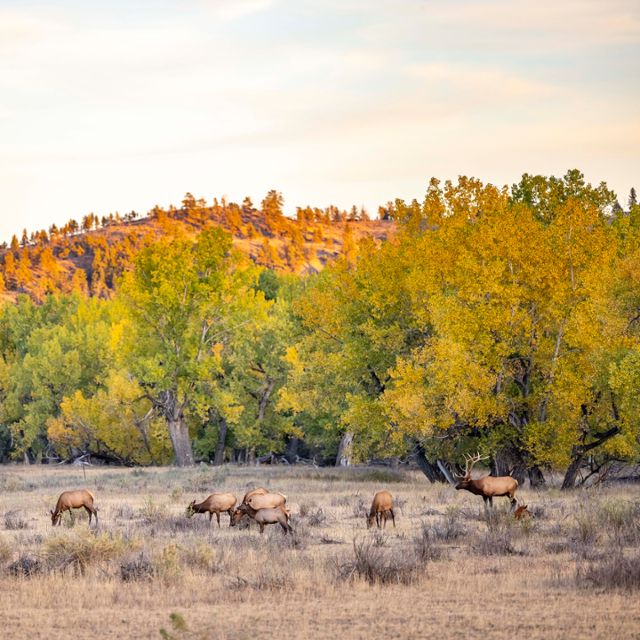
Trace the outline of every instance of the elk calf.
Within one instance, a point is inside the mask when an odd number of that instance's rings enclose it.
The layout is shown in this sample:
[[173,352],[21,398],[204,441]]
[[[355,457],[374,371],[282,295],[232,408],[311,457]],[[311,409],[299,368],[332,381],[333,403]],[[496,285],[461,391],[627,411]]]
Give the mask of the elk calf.
[[376,493],[374,496],[369,515],[367,518],[367,527],[370,528],[375,520],[378,528],[381,528],[381,522],[382,524],[382,528],[386,528],[386,523],[389,514],[391,516],[394,528],[395,528],[395,517],[393,509],[393,498],[390,492],[384,490]]
[[64,511],[69,511],[72,523],[74,522],[74,518],[72,509],[78,509],[83,507],[89,515],[89,525],[91,524],[92,514],[95,515],[96,527],[98,524],[98,517],[97,510],[94,506],[94,497],[87,489],[67,491],[60,494],[55,509],[50,511],[53,526],[61,524],[61,516]]

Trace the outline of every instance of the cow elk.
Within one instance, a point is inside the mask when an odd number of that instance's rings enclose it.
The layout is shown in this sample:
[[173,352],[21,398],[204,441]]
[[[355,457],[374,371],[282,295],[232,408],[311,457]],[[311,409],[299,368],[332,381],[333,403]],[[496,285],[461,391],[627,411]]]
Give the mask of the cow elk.
[[289,523],[290,513],[283,505],[273,508],[263,508],[255,510],[246,504],[241,504],[233,513],[231,520],[231,526],[236,526],[245,515],[254,520],[259,526],[261,535],[264,531],[264,527],[269,524],[280,524],[286,536],[288,532],[293,534],[293,530]]
[[208,496],[203,502],[196,504],[195,499],[190,503],[185,511],[188,518],[192,517],[195,513],[209,513],[209,523],[211,523],[213,514],[215,513],[218,525],[220,528],[220,512],[227,512],[230,517],[230,525],[234,507],[237,501],[235,496],[230,493],[220,493],[216,492]]
[[393,509],[393,498],[390,492],[385,490],[383,490],[376,493],[374,496],[369,514],[367,518],[367,527],[370,528],[375,520],[376,524],[378,528],[386,528],[386,522],[390,514],[395,529],[395,517]]
[[61,524],[61,516],[64,511],[69,511],[72,523],[74,523],[73,509],[85,508],[89,516],[89,526],[91,523],[92,515],[95,515],[96,528],[98,524],[98,519],[97,508],[94,507],[94,496],[86,489],[76,490],[62,492],[57,501],[55,509],[50,511],[53,526]]
[[515,509],[517,502],[514,496],[518,488],[518,482],[510,476],[502,476],[496,477],[490,476],[486,476],[479,479],[471,479],[471,472],[474,465],[481,460],[487,459],[487,457],[481,457],[479,453],[474,456],[465,456],[466,462],[464,474],[455,474],[459,481],[455,486],[456,490],[464,489],[476,495],[482,496],[485,506],[493,506],[493,497],[498,497],[505,496],[509,498],[511,503],[511,510]]
[[257,487],[257,488],[249,490],[245,495],[242,501],[242,504],[246,504],[251,497],[255,495],[265,495],[270,493],[269,490],[263,487]]

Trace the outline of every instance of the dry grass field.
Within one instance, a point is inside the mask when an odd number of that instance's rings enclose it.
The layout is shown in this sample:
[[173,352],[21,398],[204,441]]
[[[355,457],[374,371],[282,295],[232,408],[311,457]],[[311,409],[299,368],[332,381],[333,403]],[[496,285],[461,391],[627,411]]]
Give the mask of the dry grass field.
[[[1,638],[245,638],[372,637],[419,638],[640,638],[640,485],[611,486],[562,494],[555,489],[520,491],[535,517],[517,523],[507,511],[508,500],[497,498],[494,516],[485,518],[481,498],[443,486],[429,485],[419,473],[371,469],[250,468],[142,469],[89,468],[84,481],[81,468],[28,468],[9,466],[0,468],[0,628]],[[279,526],[268,527],[262,537],[256,528],[230,528],[224,513],[220,530],[203,515],[185,518],[185,505],[216,490],[233,491],[240,501],[246,489],[259,484],[287,494],[296,535],[285,538]],[[97,530],[88,530],[86,513],[77,511],[75,527],[65,513],[60,527],[52,528],[49,513],[60,491],[85,486],[95,494],[100,518]],[[387,487],[396,498],[397,529],[388,524],[385,532],[366,529],[365,516],[375,490]]]

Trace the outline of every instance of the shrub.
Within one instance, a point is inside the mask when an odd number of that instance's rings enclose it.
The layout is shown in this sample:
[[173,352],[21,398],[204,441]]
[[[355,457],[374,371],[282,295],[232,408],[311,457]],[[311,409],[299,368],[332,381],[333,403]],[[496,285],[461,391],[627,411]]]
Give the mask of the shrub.
[[124,561],[120,564],[120,579],[125,582],[144,581],[150,580],[154,577],[155,573],[154,567],[151,561],[143,550],[136,556],[128,560]]
[[7,530],[17,530],[24,529],[28,528],[28,524],[26,520],[22,516],[21,512],[18,510],[7,511],[4,515],[4,525]]
[[496,517],[496,519],[489,519],[486,533],[481,536],[475,550],[478,555],[492,556],[507,555],[513,555],[519,553],[513,546],[513,533],[514,521],[511,519]]
[[108,561],[120,554],[125,548],[125,542],[121,536],[114,536],[104,533],[98,535],[88,530],[81,530],[80,532],[71,534],[64,534],[49,538],[43,545],[43,557],[47,566],[51,569],[64,571],[70,567],[77,573],[84,575],[87,567],[93,565]]
[[591,563],[585,568],[579,567],[576,574],[577,584],[608,590],[615,590],[620,589],[629,591],[640,590],[640,557],[626,558],[620,553],[616,553],[597,563]]
[[434,538],[431,527],[423,523],[420,533],[414,537],[414,550],[417,560],[422,563],[426,563],[428,561],[439,560],[442,556],[442,550],[434,544]]
[[612,500],[602,503],[598,514],[604,529],[609,537],[617,546],[624,545],[633,545],[640,541],[640,505],[626,501],[618,500]]
[[308,513],[307,521],[310,526],[324,526],[327,522],[327,517],[321,507],[320,507]]
[[452,541],[457,539],[466,535],[466,531],[460,520],[460,512],[454,508],[448,508],[444,516],[436,523],[431,526],[431,534],[436,540],[447,541]]
[[21,554],[18,560],[9,565],[8,570],[11,575],[28,577],[37,575],[42,573],[44,569],[42,562],[37,557],[26,554]]
[[423,564],[419,563],[409,554],[398,552],[394,553],[375,546],[370,538],[359,541],[354,539],[353,546],[353,558],[335,564],[337,577],[341,580],[363,579],[370,584],[412,584],[418,581],[424,569]]

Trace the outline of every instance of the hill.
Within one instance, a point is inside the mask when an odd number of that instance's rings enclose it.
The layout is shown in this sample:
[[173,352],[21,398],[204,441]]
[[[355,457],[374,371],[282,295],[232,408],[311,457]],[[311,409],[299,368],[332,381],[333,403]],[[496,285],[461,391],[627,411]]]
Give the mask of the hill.
[[123,216],[116,214],[99,218],[92,213],[83,217],[80,223],[72,219],[60,229],[56,225],[30,234],[25,230],[20,241],[14,236],[10,244],[0,249],[0,291],[5,299],[13,299],[22,292],[40,301],[46,293],[80,291],[95,296],[108,297],[120,275],[131,267],[135,254],[140,248],[162,236],[182,234],[196,235],[204,228],[212,224],[224,228],[233,236],[233,244],[258,264],[276,270],[302,274],[321,270],[325,264],[340,255],[354,251],[356,243],[365,236],[378,241],[385,239],[393,232],[393,222],[369,219],[365,212],[353,207],[349,213],[335,208],[298,208],[295,220],[282,215],[282,195],[272,190],[257,209],[247,197],[241,205],[215,199],[210,207],[203,199],[197,200],[187,193],[180,208],[171,206],[166,209],[156,206],[144,218],[133,212]]

